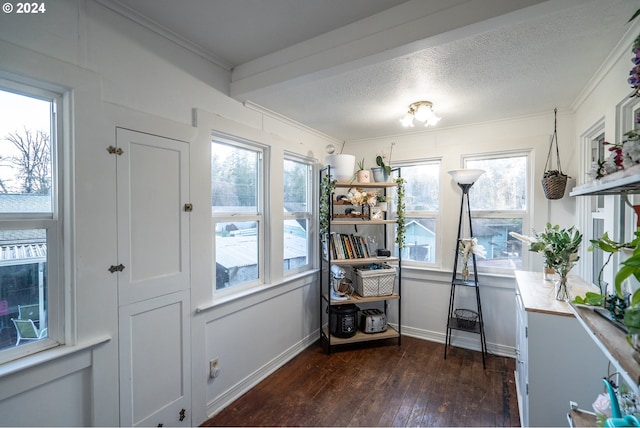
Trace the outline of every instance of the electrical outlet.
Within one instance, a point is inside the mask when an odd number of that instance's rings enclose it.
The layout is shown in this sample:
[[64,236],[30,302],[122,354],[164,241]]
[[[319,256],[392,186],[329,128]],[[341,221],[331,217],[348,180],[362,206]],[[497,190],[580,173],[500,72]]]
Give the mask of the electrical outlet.
[[210,369],[209,376],[213,379],[217,378],[220,372],[219,364],[219,360],[216,356],[216,358],[210,360]]

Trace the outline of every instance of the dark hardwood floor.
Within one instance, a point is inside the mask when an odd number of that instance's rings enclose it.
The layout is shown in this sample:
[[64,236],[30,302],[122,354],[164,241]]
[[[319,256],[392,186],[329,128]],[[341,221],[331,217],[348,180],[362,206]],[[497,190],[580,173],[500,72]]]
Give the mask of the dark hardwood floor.
[[520,426],[514,376],[515,361],[510,358],[488,355],[484,370],[481,353],[459,348],[450,348],[444,360],[444,345],[404,336],[400,347],[395,340],[383,346],[362,345],[357,348],[343,348],[328,355],[318,343],[308,348],[211,419],[205,422],[204,426]]

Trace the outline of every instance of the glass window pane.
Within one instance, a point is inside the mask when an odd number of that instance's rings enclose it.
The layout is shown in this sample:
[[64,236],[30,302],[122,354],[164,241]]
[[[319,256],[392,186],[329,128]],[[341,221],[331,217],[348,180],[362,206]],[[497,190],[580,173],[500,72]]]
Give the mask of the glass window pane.
[[436,219],[432,218],[416,218],[406,217],[406,222],[405,247],[402,253],[403,260],[408,261],[415,261],[433,263],[435,262],[436,238]]
[[[17,345],[21,346],[47,337],[47,247],[46,230],[42,229],[24,230],[0,230],[0,332],[0,349],[6,349]],[[13,323],[12,319],[18,320]]]
[[259,253],[258,249],[259,223],[255,221],[239,221],[237,222],[222,222],[216,223],[215,238],[216,270],[216,289],[220,289],[235,285],[259,279],[258,262]]
[[430,163],[428,164],[405,167],[401,169],[402,176],[405,180],[405,193],[406,197],[405,204],[406,211],[438,211],[439,207],[439,183],[440,167],[439,163]]
[[527,174],[527,155],[488,159],[466,160],[466,168],[481,169],[486,171],[474,184],[469,193],[471,210],[487,210],[491,211],[502,210],[526,210],[527,206],[526,180]]
[[285,220],[284,225],[284,270],[286,271],[302,267],[309,264],[309,241],[308,226],[309,222],[304,218],[299,220]]
[[284,212],[308,212],[307,200],[309,180],[309,167],[307,164],[286,159],[284,162]]
[[523,219],[518,218],[472,218],[473,236],[478,239],[478,244],[482,245],[486,251],[486,259],[477,258],[478,267],[483,267],[503,269],[522,269],[522,257],[523,251],[528,251],[528,247],[522,248],[522,242],[510,236],[511,231],[522,234]]
[[258,208],[259,164],[260,152],[219,142],[213,140],[212,145],[212,204],[213,212],[227,212],[258,213]]
[[0,213],[52,212],[52,149],[51,142],[52,102],[50,101],[0,90],[0,160]]

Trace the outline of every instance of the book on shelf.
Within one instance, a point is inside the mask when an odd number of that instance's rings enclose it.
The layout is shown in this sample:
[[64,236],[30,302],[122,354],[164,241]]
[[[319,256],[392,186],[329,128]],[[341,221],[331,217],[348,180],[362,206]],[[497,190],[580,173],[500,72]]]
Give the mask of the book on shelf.
[[338,233],[332,233],[329,245],[332,258],[335,260],[346,260],[351,259],[366,258],[370,257],[367,246],[365,237],[359,235]]

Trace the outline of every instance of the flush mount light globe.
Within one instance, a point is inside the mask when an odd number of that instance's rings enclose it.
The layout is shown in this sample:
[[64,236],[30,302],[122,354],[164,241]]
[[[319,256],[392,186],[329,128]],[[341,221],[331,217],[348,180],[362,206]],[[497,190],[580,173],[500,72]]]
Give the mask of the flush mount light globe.
[[400,121],[404,127],[413,127],[415,121],[424,123],[424,126],[434,126],[440,121],[440,117],[435,114],[433,110],[433,104],[429,101],[418,101],[409,105],[408,111]]

